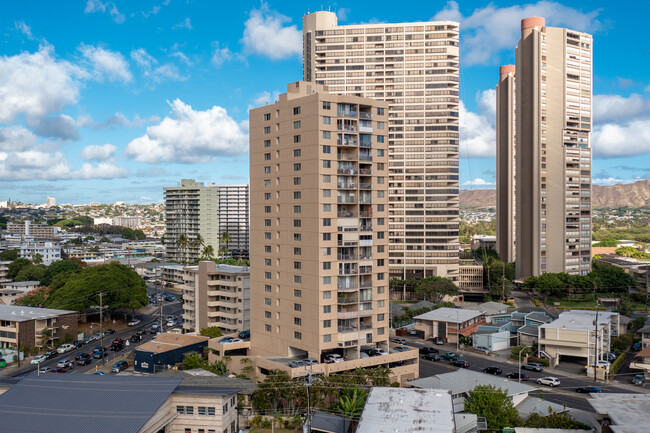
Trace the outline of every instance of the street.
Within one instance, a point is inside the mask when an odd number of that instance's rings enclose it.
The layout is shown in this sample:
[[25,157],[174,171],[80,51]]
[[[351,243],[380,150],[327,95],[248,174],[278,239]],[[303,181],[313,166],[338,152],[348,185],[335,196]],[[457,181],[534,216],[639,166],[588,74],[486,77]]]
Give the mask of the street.
[[[104,359],[106,365],[112,364],[114,359],[134,350],[138,346],[153,339],[155,335],[148,332],[154,322],[160,322],[159,309],[157,308],[150,314],[138,314],[134,315],[142,321],[138,325],[117,331],[113,334],[103,336],[103,345],[101,340],[93,341],[79,348],[64,354],[59,354],[53,358],[41,363],[40,367],[47,367],[56,368],[56,364],[63,359],[74,360],[75,356],[81,353],[88,353],[92,355],[93,347],[102,345],[109,348],[111,343],[116,338],[121,338],[127,340],[139,330],[145,331],[143,338],[139,343],[132,343],[119,351],[108,351],[109,356]],[[65,374],[78,374],[89,373],[95,370],[97,366],[103,365],[101,359],[97,359],[91,358],[91,364],[84,366],[78,366],[75,361],[74,368]],[[182,305],[177,299],[176,301],[163,304],[163,320],[166,322],[166,315],[174,315],[178,316],[182,314]],[[25,376],[37,370],[38,365],[31,365],[27,359],[21,367],[21,368],[11,371],[8,375],[12,377],[20,377]],[[104,326],[104,330],[112,328],[109,321]]]

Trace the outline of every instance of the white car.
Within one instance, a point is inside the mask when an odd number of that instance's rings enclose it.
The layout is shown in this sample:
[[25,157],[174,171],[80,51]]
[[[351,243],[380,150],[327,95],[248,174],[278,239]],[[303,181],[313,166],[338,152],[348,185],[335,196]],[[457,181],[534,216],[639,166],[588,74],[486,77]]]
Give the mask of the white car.
[[536,383],[542,385],[547,385],[551,387],[559,386],[560,385],[560,381],[558,378],[554,377],[543,377],[538,379],[537,379]]
[[167,326],[169,327],[173,327],[177,325],[175,324],[177,324],[175,320],[170,320],[167,322]]
[[37,355],[32,359],[31,364],[39,364],[47,360],[47,357],[44,355]]
[[74,346],[71,344],[62,344],[57,350],[57,351],[59,354],[63,354],[68,352],[74,349]]
[[131,320],[128,324],[128,326],[135,326],[139,324],[140,322],[140,320],[138,319],[135,319]]
[[66,359],[61,359],[57,364],[57,368],[67,368],[71,369],[75,366],[74,365],[73,361]]
[[344,359],[341,355],[334,353],[328,355],[329,360],[334,363],[343,362],[344,360]]
[[237,338],[233,338],[221,344],[226,344],[238,342],[242,342],[244,340]]

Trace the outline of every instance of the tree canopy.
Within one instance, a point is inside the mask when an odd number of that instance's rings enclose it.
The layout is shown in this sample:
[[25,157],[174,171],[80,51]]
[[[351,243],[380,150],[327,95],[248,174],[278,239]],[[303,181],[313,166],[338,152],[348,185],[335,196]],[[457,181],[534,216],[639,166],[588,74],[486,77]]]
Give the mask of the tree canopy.
[[77,272],[83,269],[81,265],[75,261],[71,260],[59,260],[49,265],[45,271],[40,281],[43,286],[48,286],[52,283],[52,279],[57,275],[64,272],[70,271]]
[[446,278],[435,276],[430,276],[420,280],[415,288],[415,292],[421,293],[432,302],[437,304],[441,302],[445,295],[456,295],[458,290],[454,283],[450,280]]
[[210,338],[215,338],[223,336],[222,332],[219,327],[215,326],[204,328],[203,327],[200,331],[200,336],[206,336]]
[[22,269],[29,266],[33,266],[30,260],[23,258],[17,258],[11,262],[8,266],[7,278],[15,280],[15,278]]
[[1,252],[0,253],[0,261],[13,261],[17,259],[19,251],[16,249],[11,249]]
[[469,394],[465,401],[464,408],[465,412],[473,413],[481,417],[485,417],[489,428],[493,430],[516,426],[521,422],[519,416],[518,412],[514,406],[512,401],[509,397],[507,392],[492,385],[477,385]]

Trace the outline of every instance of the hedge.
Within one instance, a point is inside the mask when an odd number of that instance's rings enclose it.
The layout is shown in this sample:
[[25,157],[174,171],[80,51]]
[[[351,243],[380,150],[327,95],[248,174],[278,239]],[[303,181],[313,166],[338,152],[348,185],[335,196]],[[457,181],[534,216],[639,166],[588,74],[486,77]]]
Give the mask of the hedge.
[[533,363],[538,363],[546,367],[550,366],[549,365],[549,360],[545,358],[532,357],[528,357],[528,362],[530,363],[535,362]]
[[[623,364],[626,358],[626,354],[627,350],[622,353],[617,358],[610,366],[610,377],[613,377],[621,367]],[[628,349],[629,351],[629,346]]]

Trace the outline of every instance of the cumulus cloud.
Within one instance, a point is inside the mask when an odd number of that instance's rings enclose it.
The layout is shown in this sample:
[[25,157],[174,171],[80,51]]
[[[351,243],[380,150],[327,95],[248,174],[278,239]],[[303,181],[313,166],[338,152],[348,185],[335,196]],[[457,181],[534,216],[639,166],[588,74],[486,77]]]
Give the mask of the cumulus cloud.
[[117,149],[116,146],[109,143],[102,145],[91,145],[84,147],[81,153],[81,158],[91,161],[104,161],[112,159]]
[[172,27],[174,30],[179,29],[185,29],[192,30],[193,28],[189,16],[182,21],[179,23],[178,23]]
[[642,155],[650,152],[650,118],[633,120],[619,124],[615,123],[607,123],[602,125],[596,126],[592,135],[592,146],[595,157],[602,157],[606,158]]
[[75,120],[68,115],[64,114],[46,117],[37,117],[32,119],[28,119],[28,124],[33,130],[37,134],[43,137],[49,137],[58,138],[66,140],[77,139],[80,137]]
[[119,126],[124,127],[137,127],[160,121],[160,117],[155,115],[146,118],[142,118],[137,114],[131,119],[122,113],[118,112],[110,116],[109,118],[102,122],[96,122],[89,116],[84,116],[77,119],[77,125],[83,127],[89,127],[96,130],[108,129]]
[[267,91],[263,91],[263,92],[256,95],[251,106],[249,106],[249,109],[269,104],[272,104],[279,99],[280,92],[276,90],[271,93]]
[[595,95],[593,100],[594,122],[598,123],[603,122],[641,117],[642,116],[650,117],[650,99],[647,99],[638,94],[633,93],[628,97],[613,94],[609,95]]
[[35,135],[32,132],[21,126],[15,125],[11,126],[0,128],[0,151],[21,151],[31,147],[35,144],[37,140]]
[[121,81],[125,83],[132,81],[132,75],[129,69],[129,66],[124,57],[121,53],[115,52],[98,47],[82,44],[79,48],[82,54],[90,64],[94,72],[94,77],[99,81]]
[[185,81],[188,77],[182,75],[177,66],[171,63],[167,63],[161,64],[143,48],[139,48],[131,51],[130,55],[131,57],[141,69],[144,77],[150,80],[154,83],[160,83],[164,81]]
[[88,163],[84,163],[80,169],[73,171],[70,175],[71,178],[76,179],[110,179],[127,177],[130,174],[127,168],[117,166],[111,162],[100,162],[95,165]]
[[109,1],[103,2],[100,0],[88,0],[85,7],[84,12],[87,14],[97,12],[104,13],[108,12],[111,17],[115,23],[122,24],[125,20],[125,15],[119,12],[119,11],[114,3]]
[[153,163],[164,161],[191,163],[204,162],[219,156],[232,156],[246,153],[248,149],[248,138],[245,127],[232,119],[224,108],[216,106],[204,111],[195,110],[178,99],[169,104],[172,110],[172,117],[165,117],[159,125],[148,126],[146,134],[131,141],[125,151],[127,155],[140,162]]
[[493,186],[496,184],[492,182],[489,182],[481,178],[476,178],[473,180],[469,180],[463,183],[463,186]]
[[234,53],[227,47],[221,47],[219,42],[212,42],[213,50],[211,61],[214,66],[219,67],[225,62],[232,60],[245,61],[245,57],[238,53]]
[[15,28],[22,33],[29,39],[31,40],[35,39],[31,30],[31,27],[27,25],[24,21],[16,21],[15,24]]
[[460,135],[460,145],[459,158],[472,157],[494,157],[496,153],[496,132],[495,128],[496,94],[493,89],[487,89],[477,95],[479,112],[475,113],[468,110],[461,100],[459,111]]
[[269,9],[267,3],[262,3],[261,8],[251,10],[249,18],[245,23],[245,28],[242,40],[245,47],[248,52],[262,55],[270,58],[273,60],[279,60],[295,56],[302,56],[302,31],[295,25],[287,25],[292,19]]
[[551,1],[539,1],[533,4],[517,5],[500,8],[491,3],[482,8],[475,9],[471,15],[463,16],[456,1],[448,1],[444,8],[434,16],[431,20],[450,20],[460,22],[462,35],[462,52],[464,65],[497,63],[499,58],[496,54],[505,49],[513,50],[520,35],[520,20],[526,17],[535,16],[545,17],[547,24],[560,27],[566,27],[581,31],[593,32],[601,26],[598,18],[599,10],[585,12]]

